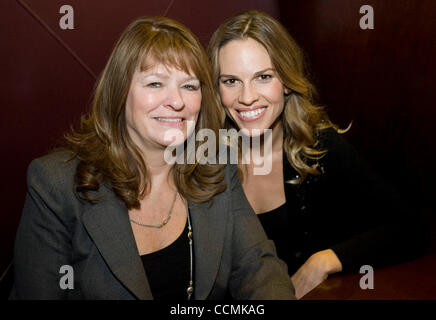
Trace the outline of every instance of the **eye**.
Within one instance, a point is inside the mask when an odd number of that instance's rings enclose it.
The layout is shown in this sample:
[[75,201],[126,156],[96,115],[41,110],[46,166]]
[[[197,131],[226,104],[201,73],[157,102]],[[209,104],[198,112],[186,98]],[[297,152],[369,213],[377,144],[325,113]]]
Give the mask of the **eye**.
[[238,80],[233,78],[230,78],[222,81],[223,84],[228,86],[232,86],[236,85],[236,84]]
[[152,82],[146,85],[149,87],[154,88],[158,88],[162,86],[162,83],[158,82]]
[[272,75],[268,74],[262,74],[257,77],[259,79],[257,80],[265,81],[270,80],[272,77]]
[[200,86],[199,85],[187,84],[182,87],[190,91],[196,91],[200,89]]

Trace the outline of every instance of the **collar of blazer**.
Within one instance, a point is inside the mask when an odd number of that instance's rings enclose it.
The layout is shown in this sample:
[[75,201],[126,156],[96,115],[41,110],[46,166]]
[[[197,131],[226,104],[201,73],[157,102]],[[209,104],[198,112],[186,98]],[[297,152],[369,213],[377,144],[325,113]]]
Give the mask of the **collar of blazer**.
[[[86,211],[83,216],[84,225],[110,269],[120,282],[127,288],[139,299],[153,299],[145,271],[142,264],[131,227],[126,206],[110,189],[105,186],[100,188],[98,195],[100,200]],[[192,223],[194,244],[195,292],[195,298],[200,300],[206,299],[211,291],[220,265],[228,213],[228,193],[225,192],[215,197],[212,207],[209,203],[199,204],[188,202]]]

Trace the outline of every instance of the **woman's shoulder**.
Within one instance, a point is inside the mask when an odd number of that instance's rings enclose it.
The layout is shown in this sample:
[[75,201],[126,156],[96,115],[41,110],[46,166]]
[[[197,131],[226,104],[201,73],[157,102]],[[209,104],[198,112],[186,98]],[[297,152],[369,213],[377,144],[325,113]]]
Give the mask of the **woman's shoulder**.
[[327,128],[329,129],[320,130],[317,135],[318,141],[317,149],[325,152],[318,161],[319,164],[324,171],[331,173],[330,177],[335,177],[335,179],[341,176],[351,180],[359,181],[375,179],[374,172],[363,157],[359,153],[357,149],[344,137],[344,134],[339,133],[333,128]]
[[342,134],[338,133],[336,129],[332,127],[327,128],[316,131],[316,138],[318,145],[317,144],[317,149],[327,149],[338,148],[342,146],[347,143]]
[[57,150],[31,161],[27,171],[27,182],[29,186],[36,183],[41,184],[45,184],[57,187],[62,184],[74,184],[74,177],[76,168],[79,161],[70,150]]
[[345,138],[342,133],[338,133],[333,127],[330,127],[325,129],[319,130],[316,134],[316,138],[317,142],[316,149],[326,152],[323,158],[327,158],[324,160],[332,160],[337,161],[341,159],[346,159],[350,157],[355,157],[357,153],[355,149]]

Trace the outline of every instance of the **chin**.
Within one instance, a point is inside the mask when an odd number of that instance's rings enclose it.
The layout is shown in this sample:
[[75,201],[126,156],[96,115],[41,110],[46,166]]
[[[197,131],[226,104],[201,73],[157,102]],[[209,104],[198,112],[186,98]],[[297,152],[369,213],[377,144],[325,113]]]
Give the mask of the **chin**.
[[261,136],[264,134],[264,130],[272,128],[269,126],[267,126],[260,123],[256,125],[254,125],[254,123],[252,125],[246,126],[239,126],[241,133],[247,136],[254,137]]
[[182,145],[186,140],[186,136],[181,137],[181,136],[176,137],[178,138],[174,138],[170,140],[168,140],[163,137],[157,141],[162,147],[177,146]]
[[255,137],[262,136],[263,134],[263,129],[251,128],[241,128],[240,131],[242,135],[250,137]]
[[186,128],[165,128],[163,131],[160,127],[159,133],[155,135],[155,142],[165,147],[172,145],[179,145],[183,143],[186,139],[187,137],[186,132]]

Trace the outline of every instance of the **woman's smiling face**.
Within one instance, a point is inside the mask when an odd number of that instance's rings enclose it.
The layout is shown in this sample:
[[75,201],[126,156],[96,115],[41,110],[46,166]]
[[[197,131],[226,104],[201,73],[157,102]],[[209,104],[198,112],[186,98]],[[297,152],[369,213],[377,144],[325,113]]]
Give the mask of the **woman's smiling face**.
[[166,66],[162,64],[155,64],[153,67],[145,71],[136,71],[133,77],[126,103],[126,116],[127,128],[130,136],[135,143],[142,148],[155,147],[166,147],[172,143],[174,139],[167,139],[168,130],[175,129],[183,134],[176,140],[184,139],[178,143],[182,143],[192,131],[199,114],[201,106],[202,97],[200,81],[192,74],[188,74],[178,68]]
[[283,84],[277,74],[267,51],[263,45],[251,38],[233,40],[224,45],[219,52],[218,61],[220,70],[219,87],[220,94],[223,105],[227,108],[232,117],[240,129],[247,129],[250,136],[257,135],[252,129],[258,129],[262,135],[264,129],[272,129],[276,123],[280,122],[279,118],[284,108],[284,95],[288,90],[284,88]]

